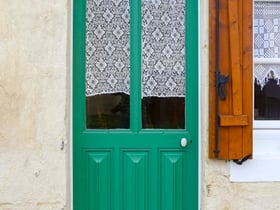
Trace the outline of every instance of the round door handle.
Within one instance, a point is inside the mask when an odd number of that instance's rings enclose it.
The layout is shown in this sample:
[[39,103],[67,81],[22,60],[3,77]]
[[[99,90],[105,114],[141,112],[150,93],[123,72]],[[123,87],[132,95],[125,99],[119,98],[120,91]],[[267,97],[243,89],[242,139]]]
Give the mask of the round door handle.
[[182,138],[181,141],[181,145],[182,147],[186,147],[188,142],[186,138]]

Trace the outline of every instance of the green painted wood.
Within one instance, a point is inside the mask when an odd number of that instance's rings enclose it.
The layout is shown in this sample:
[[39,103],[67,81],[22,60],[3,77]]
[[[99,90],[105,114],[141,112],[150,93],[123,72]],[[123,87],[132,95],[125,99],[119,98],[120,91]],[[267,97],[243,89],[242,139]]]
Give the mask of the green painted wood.
[[[111,152],[106,151],[102,152],[96,151],[88,152],[88,170],[87,176],[89,192],[88,201],[90,210],[111,210],[112,199],[111,194],[113,192],[112,187],[112,183],[111,161],[112,163],[111,156]],[[87,162],[85,161],[84,165]]]
[[141,115],[141,0],[131,0],[130,3],[130,40],[131,38],[130,45],[130,54],[131,58],[130,61],[131,69],[130,74],[131,78],[130,85],[131,85],[130,92],[130,102],[131,106],[130,111],[130,118],[131,130],[134,132],[139,132],[141,128],[141,124],[142,120]]
[[160,158],[160,169],[161,167],[160,176],[160,188],[161,198],[160,209],[165,210],[183,210],[184,198],[184,189],[187,189],[185,178],[188,177],[186,170],[187,167],[184,167],[186,159],[184,151],[177,150],[179,151],[173,150],[175,151],[161,151]]
[[148,151],[131,151],[122,151],[122,176],[121,174],[123,187],[122,202],[123,210],[128,210],[132,209],[139,210],[143,210],[148,209],[149,190],[148,179],[148,155],[149,155]]
[[[196,0],[186,0],[186,117],[186,129],[174,130],[146,130],[141,128],[141,0],[130,0],[131,10],[131,90],[130,96],[131,110],[130,129],[98,130],[86,130],[85,77],[85,0],[73,0],[73,7],[73,183],[73,204],[74,210],[126,210],[155,210],[159,209],[194,210],[198,209],[198,6]],[[187,148],[181,148],[180,141],[185,136],[189,141]]]

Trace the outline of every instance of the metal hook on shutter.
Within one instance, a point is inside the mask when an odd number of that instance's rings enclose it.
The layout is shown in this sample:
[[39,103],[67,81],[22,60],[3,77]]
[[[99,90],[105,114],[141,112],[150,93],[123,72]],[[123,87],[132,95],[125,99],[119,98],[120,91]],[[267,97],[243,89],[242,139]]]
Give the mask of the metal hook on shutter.
[[227,91],[226,84],[229,83],[230,79],[229,80],[229,76],[225,76],[220,74],[218,79],[219,83],[218,85],[219,85],[218,89],[220,98],[222,99],[220,100],[225,100],[227,96]]
[[243,158],[239,160],[237,159],[233,160],[233,162],[239,165],[241,165],[246,161],[252,157],[252,154],[250,154],[248,155]]

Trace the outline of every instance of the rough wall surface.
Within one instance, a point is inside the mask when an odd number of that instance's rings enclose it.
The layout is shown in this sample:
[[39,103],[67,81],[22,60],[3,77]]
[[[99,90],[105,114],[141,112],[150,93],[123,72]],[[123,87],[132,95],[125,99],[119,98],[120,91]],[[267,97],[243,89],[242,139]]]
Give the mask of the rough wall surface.
[[201,209],[204,210],[280,210],[280,201],[279,197],[280,189],[280,183],[273,182],[261,183],[233,183],[229,181],[230,175],[229,166],[229,162],[224,161],[208,160],[208,124],[211,123],[208,119],[209,111],[208,106],[203,106],[204,104],[208,104],[208,80],[209,72],[208,74],[209,64],[209,40],[208,36],[209,32],[209,18],[207,15],[209,10],[208,1],[201,0],[200,3],[200,14],[200,58],[201,72],[200,76],[201,110],[201,119],[200,123],[201,127]]
[[66,147],[62,148],[62,142],[67,143],[67,102],[66,79],[67,65],[66,61],[67,43],[67,0],[49,0],[45,1],[31,0],[0,0],[0,121],[0,210],[57,210],[66,209],[66,174],[70,172],[66,171],[66,159],[67,151]]
[[[69,155],[68,145],[70,132],[68,128],[70,103],[68,97],[70,90],[67,80],[70,74],[67,62],[67,58],[70,52],[67,38],[70,34],[67,24],[67,14],[69,10],[67,0],[49,0],[45,1],[31,0],[0,0],[0,136],[0,210],[65,210],[70,208],[67,202],[70,186],[68,179],[70,172],[67,159]],[[201,210],[280,210],[280,204],[279,196],[280,190],[280,183],[230,183],[229,178],[229,167],[228,162],[208,160],[208,106],[201,106]],[[201,104],[208,104],[208,52],[209,48],[208,37],[208,1],[200,0],[200,7],[200,35],[200,65],[201,69],[200,76]]]

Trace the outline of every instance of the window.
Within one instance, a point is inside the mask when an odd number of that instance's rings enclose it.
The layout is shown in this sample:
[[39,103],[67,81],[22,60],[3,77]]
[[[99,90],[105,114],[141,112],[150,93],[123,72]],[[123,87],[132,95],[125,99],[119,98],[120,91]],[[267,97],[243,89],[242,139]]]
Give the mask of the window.
[[253,36],[254,44],[254,121],[254,128],[280,128],[280,106],[280,1],[254,1],[254,32]]
[[279,139],[280,133],[280,0],[269,1],[261,0],[263,1],[254,0],[253,21],[254,26],[253,33],[253,38],[254,46],[253,50],[254,74],[254,111],[253,134],[253,160],[247,161],[241,167],[231,162],[231,181],[243,182],[268,181],[280,181],[280,168],[274,166],[280,163],[280,143]]

